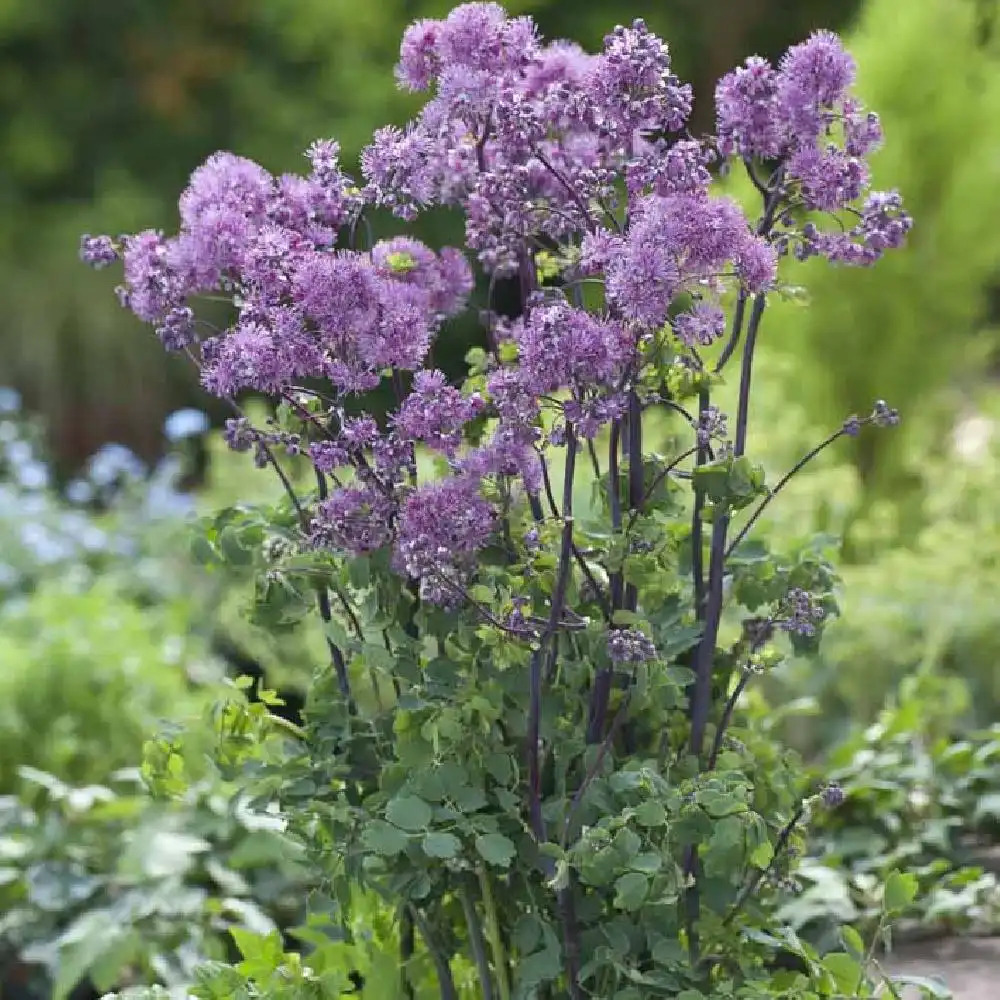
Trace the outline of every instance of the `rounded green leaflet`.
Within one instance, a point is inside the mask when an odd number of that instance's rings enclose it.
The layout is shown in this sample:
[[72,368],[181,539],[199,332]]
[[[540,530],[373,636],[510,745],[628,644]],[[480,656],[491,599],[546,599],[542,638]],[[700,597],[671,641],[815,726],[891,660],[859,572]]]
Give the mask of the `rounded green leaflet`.
[[513,842],[503,834],[497,833],[479,835],[475,841],[476,850],[487,862],[498,867],[508,868],[516,853],[516,848]]
[[428,827],[433,817],[433,812],[431,806],[418,796],[402,795],[390,800],[386,808],[386,820],[405,831],[421,831]]
[[448,859],[456,856],[461,850],[461,841],[451,833],[443,832],[428,833],[423,839],[422,846],[425,853],[430,857],[442,859]]

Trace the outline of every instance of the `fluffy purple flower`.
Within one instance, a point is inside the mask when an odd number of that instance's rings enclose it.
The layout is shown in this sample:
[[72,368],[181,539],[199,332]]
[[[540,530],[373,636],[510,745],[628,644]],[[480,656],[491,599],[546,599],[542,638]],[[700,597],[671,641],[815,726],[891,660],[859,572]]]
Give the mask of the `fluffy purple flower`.
[[813,595],[799,588],[793,588],[787,594],[782,604],[778,625],[784,631],[808,637],[814,635],[818,626],[826,617],[826,612],[823,606]]
[[315,545],[359,555],[378,550],[388,544],[392,538],[392,521],[395,511],[394,503],[374,488],[350,486],[336,490],[318,506],[312,525],[312,540]]
[[185,292],[183,284],[168,262],[168,246],[161,233],[153,230],[146,230],[131,236],[125,237],[123,250],[124,274],[126,286],[125,303],[139,318],[147,322],[159,321],[173,307],[180,304]]
[[343,445],[334,441],[321,441],[311,443],[308,448],[308,455],[314,466],[318,471],[328,474],[339,468],[346,467],[350,461],[349,453]]
[[775,102],[778,84],[776,71],[767,60],[753,55],[741,66],[722,77],[717,84],[715,94],[716,103],[718,147],[723,156],[735,154],[742,157],[774,158],[782,151],[784,137],[776,115]]
[[165,349],[169,351],[179,351],[196,342],[196,338],[193,310],[189,307],[184,306],[171,308],[155,331]]
[[465,254],[453,247],[443,247],[438,255],[437,266],[437,279],[432,288],[431,295],[431,306],[434,311],[446,316],[456,315],[464,308],[474,287],[473,273]]
[[257,324],[248,324],[223,337],[212,338],[202,343],[203,366],[202,371],[202,384],[210,392],[222,398],[232,398],[245,389],[256,389],[267,392],[280,391],[292,376],[292,366],[286,353],[282,350],[269,330]]
[[671,322],[674,331],[681,342],[690,347],[709,346],[724,333],[726,318],[721,306],[713,302],[698,301],[688,310],[675,316]]
[[79,254],[82,261],[96,269],[101,269],[119,260],[118,252],[111,238],[105,235],[95,236],[86,234],[81,237]]
[[494,513],[492,507],[480,494],[477,481],[469,476],[456,476],[442,481],[430,483],[415,490],[404,500],[399,514],[395,561],[401,571],[421,581],[421,595],[431,603],[454,604],[457,597],[456,591],[474,568],[477,553],[488,543],[493,530]]
[[798,145],[814,142],[820,137],[829,121],[828,109],[842,102],[854,80],[856,66],[852,58],[845,50],[841,41],[833,32],[817,31],[806,41],[789,49],[780,62],[775,100],[777,115]]
[[407,237],[397,237],[376,244],[371,251],[372,262],[381,275],[420,289],[426,293],[430,312],[444,316],[453,315],[462,309],[473,287],[473,275],[467,260],[460,250],[449,247],[443,248],[437,256],[423,242]]
[[632,628],[619,628],[611,631],[608,636],[607,645],[609,655],[613,663],[621,665],[645,663],[656,658],[656,648],[652,641],[640,630]]
[[424,442],[427,446],[453,457],[461,443],[464,426],[482,409],[481,398],[464,396],[459,390],[447,384],[445,375],[440,370],[417,372],[412,391],[404,401],[394,419],[394,427],[405,439]]
[[744,284],[751,290],[760,290],[775,280],[776,256],[772,248],[752,233],[740,207],[730,199],[682,195],[663,197],[653,195],[640,200],[635,209],[636,217],[626,236],[624,251],[608,263],[606,292],[628,317],[648,326],[660,326],[666,321],[671,304],[678,293],[696,282],[717,281],[731,263]]
[[413,91],[425,90],[430,87],[438,71],[440,62],[436,49],[440,34],[440,22],[426,19],[416,21],[407,28],[402,39],[399,61],[395,70],[396,78],[401,87]]
[[181,196],[179,204],[182,223],[185,228],[196,229],[207,222],[214,225],[219,212],[235,212],[245,218],[264,218],[274,187],[273,178],[265,169],[252,161],[225,151],[214,153],[192,175],[187,188]]
[[787,169],[789,175],[799,181],[803,200],[807,208],[834,212],[859,198],[869,179],[869,172],[866,164],[858,157],[850,156],[832,145],[822,150],[810,146],[798,151],[789,158]]
[[515,327],[514,339],[519,348],[520,369],[531,381],[536,393],[548,393],[572,385],[577,387],[608,386],[614,383],[633,356],[634,340],[620,323],[602,320],[587,312],[564,303],[533,308],[527,320]]
[[659,141],[626,166],[626,185],[630,196],[633,200],[645,191],[665,196],[675,194],[694,194],[707,192],[711,179],[707,166],[712,160],[712,154],[698,142],[691,140],[684,140],[671,145]]
[[670,70],[669,50],[666,43],[650,32],[642,20],[636,19],[630,27],[619,26],[605,38],[604,51],[595,61],[586,85],[586,91],[602,128],[611,134],[627,137],[637,129],[676,131],[682,129],[690,113],[692,101],[691,87],[680,84]]
[[459,463],[462,470],[478,479],[493,477],[520,478],[529,493],[537,494],[542,486],[542,467],[538,454],[532,446],[533,436],[525,433],[521,428],[501,426],[487,445],[473,450]]

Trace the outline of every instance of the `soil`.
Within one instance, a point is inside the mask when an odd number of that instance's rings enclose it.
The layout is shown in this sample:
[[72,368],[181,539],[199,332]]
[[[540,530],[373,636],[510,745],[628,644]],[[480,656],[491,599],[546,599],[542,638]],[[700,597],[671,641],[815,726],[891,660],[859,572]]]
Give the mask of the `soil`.
[[[900,945],[883,964],[888,972],[899,975],[914,975],[942,981],[951,992],[954,1000],[1000,1000],[1000,938],[958,938],[939,941]],[[904,1000],[917,1000],[922,994],[912,990],[901,994]]]

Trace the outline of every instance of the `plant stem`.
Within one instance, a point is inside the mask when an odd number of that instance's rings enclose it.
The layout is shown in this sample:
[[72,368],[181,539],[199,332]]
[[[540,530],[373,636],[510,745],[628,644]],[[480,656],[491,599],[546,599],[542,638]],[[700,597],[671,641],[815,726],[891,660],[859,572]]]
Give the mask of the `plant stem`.
[[715,734],[706,769],[710,771],[714,769],[720,752],[725,733],[731,721],[736,704],[746,687],[752,675],[749,669],[745,669],[736,687],[728,698]]
[[485,942],[469,884],[467,880],[463,880],[463,884],[459,890],[462,905],[471,949],[478,974],[482,991],[482,1000],[494,1000],[494,994],[492,978],[486,951]]
[[789,839],[805,812],[805,803],[800,803],[793,815],[780,832],[775,847],[774,853],[768,865],[763,869],[758,871],[739,893],[733,905],[722,921],[723,926],[727,926],[733,920],[748,898],[756,889],[764,878],[773,870],[782,851],[787,847]]
[[[349,714],[354,715],[358,712],[353,698],[345,660],[342,651],[327,634],[326,641],[336,675],[339,690],[347,705]],[[325,585],[321,585],[317,590],[317,603],[321,618],[325,625],[330,625],[332,618],[328,591]],[[326,481],[322,471],[315,469],[320,499],[326,499],[328,494]]]
[[844,429],[840,428],[811,450],[798,461],[779,481],[775,486],[754,510],[747,521],[733,539],[727,548],[725,554],[727,559],[731,556],[736,547],[743,541],[765,509],[794,476],[823,451],[846,433]]
[[557,894],[563,928],[563,945],[565,970],[570,1000],[583,1000],[583,992],[579,980],[581,953],[581,945],[576,917],[574,894],[576,881],[571,868],[567,877],[567,885]]
[[498,986],[499,1000],[510,1000],[511,994],[508,963],[505,952],[490,876],[484,867],[480,866],[477,871],[483,904],[487,935],[493,955],[493,960]]
[[766,303],[766,296],[762,293],[755,296],[748,325],[742,360],[736,427],[734,441],[734,453],[736,457],[743,456],[745,449],[749,411],[749,399],[756,338]]
[[[703,534],[704,528],[703,513],[705,497],[704,489],[699,488],[695,479],[695,494],[692,518],[691,543],[692,570],[694,605],[696,618],[700,621],[704,619],[705,613],[704,546]],[[707,387],[703,387],[699,392],[699,422],[710,405],[710,395]],[[696,454],[696,468],[705,464],[708,460],[708,446],[700,446]]]
[[414,925],[410,907],[404,905],[400,912],[400,940],[399,944],[400,964],[400,985],[405,1000],[415,1000],[415,990],[409,976],[409,964],[415,952]]
[[458,1000],[458,995],[448,958],[436,941],[430,926],[421,912],[413,904],[408,904],[408,909],[430,955],[435,968],[438,981],[441,1000]]
[[576,460],[576,438],[572,425],[566,427],[566,458],[562,504],[563,529],[555,583],[551,601],[550,618],[531,659],[529,678],[529,712],[527,729],[529,785],[529,815],[533,832],[539,844],[545,840],[545,829],[541,806],[540,730],[542,674],[549,644],[560,623],[569,581],[573,542],[573,489]]
[[[630,511],[634,512],[639,509],[644,501],[644,476],[642,446],[642,409],[637,392],[633,389],[629,394],[628,403],[627,437],[628,473],[628,502]],[[624,606],[626,610],[633,612],[637,609],[638,594],[637,587],[629,582],[625,587]]]

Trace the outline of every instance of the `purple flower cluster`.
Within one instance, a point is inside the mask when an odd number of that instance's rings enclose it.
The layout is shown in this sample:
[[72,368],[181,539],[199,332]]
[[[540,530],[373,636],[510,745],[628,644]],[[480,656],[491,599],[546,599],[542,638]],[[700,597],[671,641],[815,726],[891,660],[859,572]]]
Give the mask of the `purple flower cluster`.
[[[800,235],[789,232],[781,243],[782,250],[794,241],[796,255],[803,259],[816,254],[847,264],[871,264],[887,249],[899,247],[911,225],[897,192],[868,192],[870,171],[865,157],[881,145],[882,131],[877,114],[868,111],[849,93],[855,77],[855,64],[834,33],[819,30],[803,43],[790,49],[777,68],[757,56],[721,79],[716,90],[718,148],[722,154],[778,162],[783,185],[792,199],[807,209],[833,213],[845,210],[855,212],[856,224],[826,233],[809,224]],[[864,198],[860,212],[852,206]]]
[[793,588],[786,595],[779,613],[778,626],[784,631],[807,637],[813,636],[816,632],[817,626],[823,622],[827,616],[825,608],[813,595],[799,588]]
[[[499,515],[491,496],[522,488],[536,498],[544,484],[540,447],[590,438],[622,416],[662,333],[672,331],[691,364],[724,333],[723,295],[767,293],[774,285],[781,252],[863,264],[901,243],[910,225],[897,194],[869,192],[866,156],[881,140],[878,122],[849,95],[854,66],[834,36],[822,32],[790,51],[777,69],[755,58],[720,81],[718,138],[705,144],[684,136],[692,92],[673,75],[668,47],[640,21],[614,30],[593,56],[570,42],[544,43],[529,17],[510,18],[497,3],[463,3],[444,19],[417,21],[403,38],[396,74],[402,88],[430,93],[414,122],[378,131],[362,156],[363,188],[341,172],[337,143],[320,139],[307,150],[308,173],[275,177],[258,164],[227,152],[216,153],[194,172],[179,204],[180,227],[173,237],[149,230],[119,240],[85,236],[79,254],[95,268],[123,260],[122,303],[153,327],[167,350],[187,352],[199,366],[204,388],[227,401],[252,390],[284,401],[301,421],[292,431],[259,430],[240,417],[228,424],[225,438],[264,466],[278,453],[306,455],[331,487],[311,512],[312,544],[355,555],[390,548],[397,570],[418,581],[425,600],[457,603]],[[464,309],[475,284],[465,253],[401,236],[358,248],[359,218],[366,206],[384,206],[406,220],[433,206],[457,206],[465,218],[466,244],[492,278],[519,272],[525,303],[519,318],[500,321],[490,312],[493,354],[474,393],[456,388],[429,361],[441,324]],[[776,161],[767,225],[751,225],[737,202],[712,194],[710,168],[719,155]],[[351,397],[377,388],[388,377],[399,402],[384,424],[354,413]],[[656,655],[648,639],[633,630],[615,630],[608,647],[616,662],[638,662]],[[206,293],[232,302],[232,325],[218,331],[196,315],[195,299]],[[811,224],[792,229],[795,208],[856,215],[833,235]],[[417,447],[438,452],[451,472],[439,482],[417,483]],[[558,250],[563,288],[539,288],[538,247]],[[701,446],[726,435],[724,415],[708,409],[695,429]],[[805,629],[813,612],[790,596],[788,628]],[[599,307],[584,308],[579,284],[592,279],[604,287]],[[474,422],[476,446],[464,444]]]
[[468,243],[489,270],[513,270],[537,237],[562,242],[593,229],[595,216],[616,203],[615,180],[628,168],[632,193],[648,187],[671,192],[708,184],[704,155],[697,143],[688,143],[671,155],[644,135],[682,130],[691,108],[691,91],[671,74],[668,47],[639,21],[608,36],[601,54],[590,56],[571,43],[542,44],[530,19],[509,17],[494,3],[462,3],[443,21],[420,21],[406,31],[396,75],[406,89],[435,91],[417,119],[404,129],[390,127],[379,131],[361,159],[369,197],[407,219],[432,204],[460,205],[465,211]]
[[632,628],[619,628],[611,631],[608,636],[607,645],[609,656],[614,664],[638,664],[650,661],[656,658],[656,648],[652,641],[640,630]]

